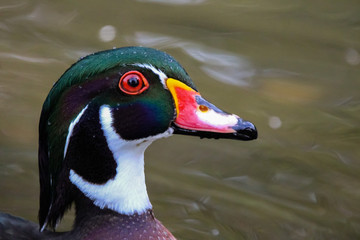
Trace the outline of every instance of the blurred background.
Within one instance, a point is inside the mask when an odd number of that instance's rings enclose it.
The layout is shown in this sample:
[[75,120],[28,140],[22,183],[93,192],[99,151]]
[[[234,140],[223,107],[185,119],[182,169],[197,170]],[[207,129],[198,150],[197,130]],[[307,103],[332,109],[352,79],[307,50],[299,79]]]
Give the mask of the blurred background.
[[[148,191],[157,217],[180,239],[360,239],[360,2],[356,0],[329,1],[321,0],[288,1],[284,0],[166,0],[80,1],[2,0],[0,6],[0,210],[37,222],[38,198],[39,193],[37,161],[38,121],[43,101],[53,84],[73,62],[90,53],[115,47],[138,45],[157,48],[174,56],[185,68],[204,97],[226,111],[235,113],[256,124],[260,137],[255,141],[209,140],[183,136],[175,136],[155,142],[146,152],[146,172]],[[68,213],[58,229],[66,230],[71,228],[73,213]]]

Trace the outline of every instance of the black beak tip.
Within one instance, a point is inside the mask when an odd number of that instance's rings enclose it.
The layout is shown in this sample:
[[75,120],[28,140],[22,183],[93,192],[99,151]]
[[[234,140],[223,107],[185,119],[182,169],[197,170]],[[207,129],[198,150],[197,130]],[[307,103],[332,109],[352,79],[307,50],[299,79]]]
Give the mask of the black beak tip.
[[252,128],[247,128],[242,131],[244,135],[245,134],[247,137],[248,135],[248,140],[253,140],[257,139],[258,135],[258,133],[256,127]]
[[241,120],[239,118],[239,123],[234,127],[232,128],[237,131],[236,132],[235,135],[236,135],[242,140],[253,140],[257,139],[258,135],[257,129],[256,129],[255,125],[250,122]]

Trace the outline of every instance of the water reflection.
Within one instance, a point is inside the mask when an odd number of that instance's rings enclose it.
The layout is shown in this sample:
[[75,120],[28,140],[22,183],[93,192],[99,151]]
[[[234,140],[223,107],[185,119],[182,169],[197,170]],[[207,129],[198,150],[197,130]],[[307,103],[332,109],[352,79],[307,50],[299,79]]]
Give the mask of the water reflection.
[[114,40],[116,36],[116,28],[114,26],[110,25],[108,25],[101,27],[101,29],[99,31],[99,39],[104,42],[109,42]]
[[208,76],[212,78],[223,82],[227,84],[242,86],[246,86],[250,85],[251,77],[255,76],[255,71],[249,62],[243,57],[237,56],[228,52],[217,50],[219,49],[214,49],[197,46],[188,46],[183,49],[192,57],[202,63],[202,69]]
[[162,4],[179,5],[187,5],[200,4],[206,2],[206,0],[136,0],[140,2],[158,3]]
[[[37,27],[42,26],[61,26],[66,25],[72,22],[78,15],[78,11],[71,11],[64,13],[65,12],[60,12],[56,9],[46,4],[38,4],[31,6],[27,1],[13,5],[5,6],[1,7],[0,10],[9,10],[13,11],[17,10],[23,14],[16,15],[9,18],[7,21],[13,23],[21,21],[26,21],[31,22],[37,26]],[[24,12],[25,9],[25,14]]]
[[49,64],[53,63],[58,62],[58,60],[51,58],[45,58],[35,57],[23,55],[11,53],[1,52],[0,55],[0,59],[7,60],[12,59],[16,61],[22,61],[30,63],[36,63]]
[[351,65],[356,65],[360,64],[360,56],[359,52],[356,49],[350,48],[346,50],[345,56],[345,60]]

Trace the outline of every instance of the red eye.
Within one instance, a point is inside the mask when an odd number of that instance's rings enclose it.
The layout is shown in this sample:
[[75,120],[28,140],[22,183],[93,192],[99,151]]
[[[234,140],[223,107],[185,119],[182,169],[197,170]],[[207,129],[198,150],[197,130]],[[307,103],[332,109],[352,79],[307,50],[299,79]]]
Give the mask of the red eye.
[[148,89],[149,85],[148,81],[147,80],[140,72],[136,71],[130,71],[126,73],[120,78],[119,85],[120,90],[127,94],[132,95],[137,95]]

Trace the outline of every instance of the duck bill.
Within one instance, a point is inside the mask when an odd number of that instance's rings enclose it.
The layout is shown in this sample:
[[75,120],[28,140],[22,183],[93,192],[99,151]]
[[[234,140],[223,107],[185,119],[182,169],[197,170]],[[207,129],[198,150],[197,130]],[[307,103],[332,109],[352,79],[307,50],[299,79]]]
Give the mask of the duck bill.
[[193,135],[208,138],[225,138],[241,140],[252,140],[257,138],[257,131],[255,126],[250,122],[242,120],[240,117],[234,114],[230,114],[223,111],[201,97],[199,93],[185,84],[175,79],[170,78],[166,80],[167,86],[173,97],[176,110],[176,117],[172,125],[175,134]]

